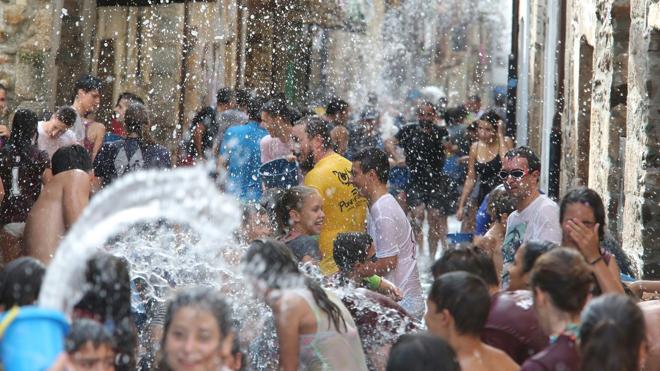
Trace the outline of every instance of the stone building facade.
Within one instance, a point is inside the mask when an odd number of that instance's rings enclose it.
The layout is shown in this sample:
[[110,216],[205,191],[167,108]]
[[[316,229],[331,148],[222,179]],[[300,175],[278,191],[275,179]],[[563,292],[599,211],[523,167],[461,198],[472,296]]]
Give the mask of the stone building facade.
[[[660,168],[658,136],[660,121],[660,26],[660,3],[656,0],[519,0],[519,49],[519,65],[526,64],[527,70],[519,70],[517,125],[521,139],[543,155],[545,188],[549,188],[550,168],[558,170],[558,194],[563,196],[570,187],[585,185],[596,190],[602,197],[605,205],[609,231],[621,241],[625,250],[635,258],[640,273],[649,278],[660,278]],[[560,132],[560,142],[553,142],[551,134]],[[561,156],[550,156],[553,151],[560,150]]]

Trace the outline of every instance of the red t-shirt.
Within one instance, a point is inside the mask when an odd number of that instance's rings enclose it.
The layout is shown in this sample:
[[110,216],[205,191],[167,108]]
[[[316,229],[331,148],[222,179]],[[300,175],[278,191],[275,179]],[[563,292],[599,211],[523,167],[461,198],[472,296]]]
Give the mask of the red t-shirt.
[[527,359],[547,347],[548,343],[548,338],[541,329],[535,312],[532,307],[533,303],[532,292],[525,290],[499,292],[492,296],[489,314],[485,327],[481,334],[482,341],[507,353],[516,363],[521,364]]

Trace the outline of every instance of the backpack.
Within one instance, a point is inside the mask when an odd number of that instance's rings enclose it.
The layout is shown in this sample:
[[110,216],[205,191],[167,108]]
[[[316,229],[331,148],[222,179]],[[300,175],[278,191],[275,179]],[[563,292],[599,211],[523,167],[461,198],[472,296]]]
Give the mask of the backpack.
[[116,172],[116,176],[119,177],[123,176],[125,174],[144,167],[144,160],[141,147],[139,145],[135,151],[129,158],[126,150],[126,146],[124,145],[119,149],[114,161],[114,167]]

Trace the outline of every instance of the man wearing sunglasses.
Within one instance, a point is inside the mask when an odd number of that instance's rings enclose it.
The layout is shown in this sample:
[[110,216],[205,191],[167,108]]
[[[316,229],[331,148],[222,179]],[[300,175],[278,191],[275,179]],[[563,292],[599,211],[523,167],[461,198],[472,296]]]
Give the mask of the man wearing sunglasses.
[[511,150],[507,152],[503,161],[501,170],[499,175],[507,191],[516,203],[516,210],[510,214],[507,220],[507,228],[502,248],[502,253],[504,261],[502,283],[504,287],[508,286],[508,266],[513,263],[515,253],[520,246],[530,240],[549,241],[559,244],[562,238],[561,227],[559,221],[559,206],[547,196],[540,193],[539,189],[540,161],[534,152],[528,147],[523,146]]

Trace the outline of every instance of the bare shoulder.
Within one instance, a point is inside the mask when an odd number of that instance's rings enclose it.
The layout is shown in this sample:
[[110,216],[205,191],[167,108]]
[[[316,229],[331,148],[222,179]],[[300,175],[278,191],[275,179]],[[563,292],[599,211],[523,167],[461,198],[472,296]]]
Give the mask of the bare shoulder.
[[492,364],[496,364],[499,366],[495,369],[506,371],[512,371],[519,370],[520,366],[511,359],[506,353],[501,350],[491,346],[484,344],[485,351],[488,355],[487,357],[491,360]]

